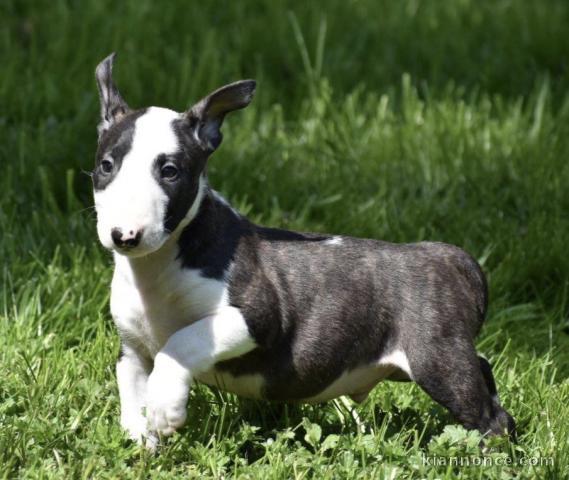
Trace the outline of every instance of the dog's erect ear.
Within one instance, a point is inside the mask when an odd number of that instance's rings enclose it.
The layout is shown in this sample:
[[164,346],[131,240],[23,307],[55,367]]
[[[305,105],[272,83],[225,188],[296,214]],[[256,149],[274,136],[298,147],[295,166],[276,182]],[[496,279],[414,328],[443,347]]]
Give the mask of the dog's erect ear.
[[256,83],[254,80],[243,80],[229,84],[220,88],[201,100],[185,113],[194,137],[199,141],[201,146],[206,150],[211,152],[217,148],[221,142],[222,136],[220,129],[224,118],[226,114],[232,111],[244,108],[251,102],[255,91]]
[[115,123],[117,122],[128,113],[130,109],[122,97],[112,79],[112,72],[113,64],[117,53],[112,53],[101,62],[97,67],[95,73],[97,83],[100,97],[101,113],[101,121],[98,126],[99,137]]

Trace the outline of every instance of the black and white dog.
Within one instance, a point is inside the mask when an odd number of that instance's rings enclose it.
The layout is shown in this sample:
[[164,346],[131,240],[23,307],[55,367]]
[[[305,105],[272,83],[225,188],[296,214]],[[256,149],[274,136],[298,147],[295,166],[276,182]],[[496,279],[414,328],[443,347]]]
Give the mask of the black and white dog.
[[347,394],[359,403],[383,379],[415,381],[438,403],[446,407],[467,428],[491,434],[514,433],[514,419],[500,406],[489,362],[477,355],[473,342],[483,322],[487,306],[487,286],[479,264],[461,249],[443,243],[393,244],[374,240],[287,231],[253,225],[207,185],[205,162],[222,141],[220,129],[226,113],[246,107],[252,100],[256,83],[249,79],[221,87],[183,113],[156,107],[130,110],[112,80],[113,53],[96,68],[102,113],[93,182],[98,235],[103,245],[114,252],[115,268],[112,284],[111,311],[122,340],[122,355],[116,365],[121,405],[121,423],[132,438],[154,447],[158,434],[169,435],[184,424],[189,390],[194,379],[243,396],[286,401],[319,402]]

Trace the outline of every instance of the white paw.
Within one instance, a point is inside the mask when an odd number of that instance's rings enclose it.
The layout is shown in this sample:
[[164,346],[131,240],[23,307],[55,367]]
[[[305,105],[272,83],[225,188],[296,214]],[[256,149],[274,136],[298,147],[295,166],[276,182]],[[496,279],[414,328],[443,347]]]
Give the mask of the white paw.
[[131,439],[141,443],[142,438],[146,435],[147,429],[146,418],[141,414],[134,415],[121,415],[121,427],[125,430],[129,437]]
[[186,409],[189,391],[189,373],[169,357],[160,356],[160,352],[155,359],[154,369],[148,379],[146,400],[147,404],[146,413],[147,427],[149,432],[167,436],[172,434],[185,423],[187,414]]
[[141,414],[125,415],[121,415],[121,426],[126,432],[130,439],[144,446],[150,450],[154,451],[158,444],[158,437],[154,434],[148,431],[147,424],[147,419]]

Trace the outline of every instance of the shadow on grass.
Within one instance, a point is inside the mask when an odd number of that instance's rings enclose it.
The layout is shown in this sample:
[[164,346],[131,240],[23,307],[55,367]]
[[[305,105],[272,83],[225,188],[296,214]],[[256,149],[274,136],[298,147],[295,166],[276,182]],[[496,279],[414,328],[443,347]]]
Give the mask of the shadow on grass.
[[[298,404],[244,399],[225,393],[211,390],[205,386],[200,386],[200,391],[194,398],[189,413],[187,432],[195,441],[207,443],[214,434],[218,438],[238,436],[245,427],[254,429],[254,439],[246,439],[240,447],[241,453],[251,461],[262,456],[265,452],[260,443],[270,439],[275,439],[278,434],[288,430],[294,432],[294,439],[309,448],[304,439],[305,431],[302,420],[307,419],[312,423],[319,425],[322,431],[322,439],[329,435],[358,435],[358,427],[349,410],[344,407],[340,412],[332,402],[316,404]],[[353,405],[353,409],[360,417],[366,433],[373,432],[379,441],[386,441],[408,433],[408,442],[413,443],[416,437],[418,446],[425,447],[433,437],[441,433],[445,425],[455,423],[451,415],[442,407],[433,403],[429,409],[408,407],[400,408],[393,404],[387,411],[378,406]]]

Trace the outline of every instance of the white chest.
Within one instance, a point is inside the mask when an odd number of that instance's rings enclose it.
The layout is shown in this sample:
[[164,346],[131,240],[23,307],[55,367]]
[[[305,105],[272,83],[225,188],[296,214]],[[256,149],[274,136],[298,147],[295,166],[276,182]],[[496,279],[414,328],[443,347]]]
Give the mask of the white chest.
[[123,340],[144,355],[153,358],[173,333],[207,316],[214,314],[221,308],[228,304],[228,296],[225,282],[203,277],[199,270],[183,268],[174,254],[154,258],[149,256],[139,259],[132,259],[116,256],[111,292],[111,313]]

